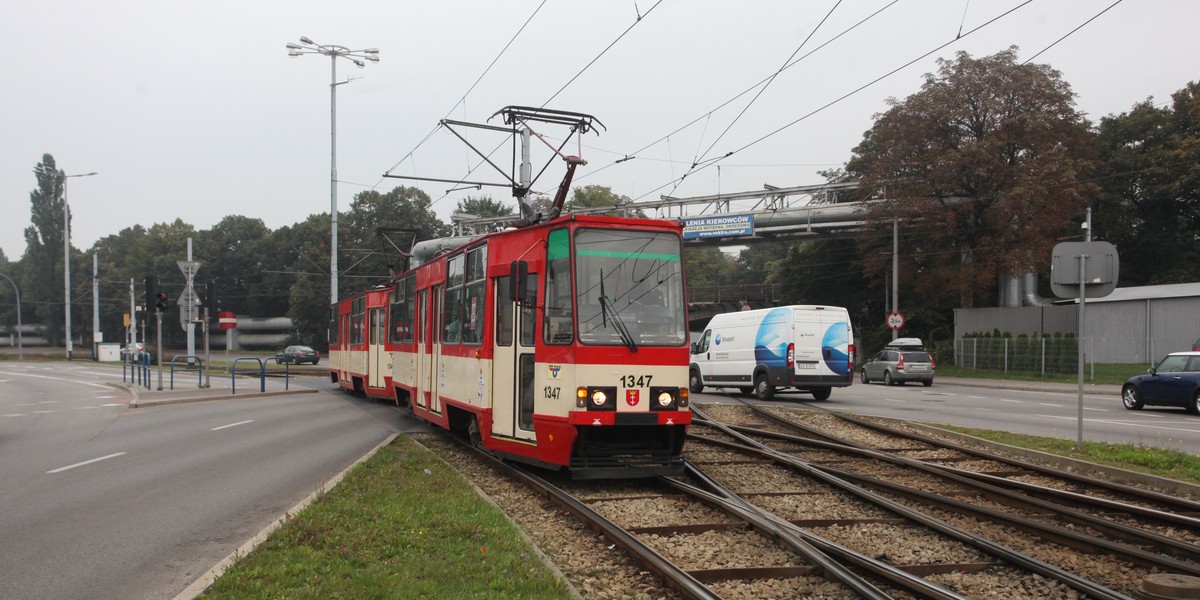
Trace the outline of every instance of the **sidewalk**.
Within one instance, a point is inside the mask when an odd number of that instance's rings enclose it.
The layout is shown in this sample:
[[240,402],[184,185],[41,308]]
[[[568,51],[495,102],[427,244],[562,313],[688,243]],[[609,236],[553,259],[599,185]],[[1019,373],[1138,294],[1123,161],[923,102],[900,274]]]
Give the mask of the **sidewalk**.
[[[945,377],[937,376],[934,381],[935,388],[939,383],[945,384],[993,389],[1007,389],[1023,391],[1065,393],[1077,393],[1079,389],[1078,383],[1060,383],[974,378]],[[1090,384],[1085,380],[1083,390],[1085,394],[1102,395],[1113,395],[1120,396],[1122,386],[1113,384]]]
[[274,377],[269,373],[264,382],[256,376],[239,375],[235,381],[230,374],[221,370],[215,370],[210,373],[207,388],[201,387],[202,379],[196,371],[175,372],[173,390],[169,372],[165,368],[162,379],[162,389],[158,390],[158,377],[156,367],[150,370],[150,387],[127,382],[113,384],[131,393],[133,397],[129,408],[135,408],[237,398],[246,399],[296,394],[317,393],[318,389],[297,385],[301,378],[293,374],[288,381],[280,374]]

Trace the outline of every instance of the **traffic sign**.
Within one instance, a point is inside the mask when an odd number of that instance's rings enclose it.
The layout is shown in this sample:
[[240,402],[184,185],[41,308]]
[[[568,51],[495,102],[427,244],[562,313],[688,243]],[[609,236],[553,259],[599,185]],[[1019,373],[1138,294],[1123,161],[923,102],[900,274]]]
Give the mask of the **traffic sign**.
[[235,312],[227,311],[219,312],[219,327],[222,329],[234,329],[237,325],[237,317]]
[[903,315],[898,312],[891,312],[887,317],[887,324],[890,329],[894,330],[898,330],[903,327],[905,320]]

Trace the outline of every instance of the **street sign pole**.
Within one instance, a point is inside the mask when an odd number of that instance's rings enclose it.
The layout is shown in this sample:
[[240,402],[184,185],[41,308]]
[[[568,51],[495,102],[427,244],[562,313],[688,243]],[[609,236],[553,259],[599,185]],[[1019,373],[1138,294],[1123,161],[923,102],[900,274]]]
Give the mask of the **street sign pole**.
[[155,308],[156,324],[156,346],[157,350],[156,354],[157,364],[157,390],[161,391],[163,388],[162,379],[163,381],[162,364],[162,337],[161,333],[162,321],[162,313],[161,309]]
[[209,331],[209,307],[206,305],[202,310],[202,322],[201,326],[202,330],[204,347],[204,367],[205,379],[204,388],[210,388],[210,354]]
[[1085,274],[1086,270],[1085,266],[1088,255],[1085,253],[1078,256],[1080,274],[1079,293],[1078,328],[1077,342],[1079,346],[1078,351],[1078,368],[1077,373],[1078,379],[1077,416],[1077,450],[1082,451],[1083,441],[1083,412],[1084,378],[1084,366],[1085,360],[1084,347],[1086,292]]

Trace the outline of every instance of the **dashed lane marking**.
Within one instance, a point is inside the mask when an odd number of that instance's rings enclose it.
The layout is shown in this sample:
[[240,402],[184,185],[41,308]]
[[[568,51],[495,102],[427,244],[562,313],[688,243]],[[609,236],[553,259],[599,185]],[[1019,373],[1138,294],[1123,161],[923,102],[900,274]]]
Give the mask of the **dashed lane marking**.
[[216,431],[237,426],[246,424],[254,422],[253,420],[248,420],[226,425],[216,427],[209,429],[212,431]]
[[45,472],[48,474],[54,474],[106,460],[124,455],[127,452],[120,452],[100,457],[52,470]]

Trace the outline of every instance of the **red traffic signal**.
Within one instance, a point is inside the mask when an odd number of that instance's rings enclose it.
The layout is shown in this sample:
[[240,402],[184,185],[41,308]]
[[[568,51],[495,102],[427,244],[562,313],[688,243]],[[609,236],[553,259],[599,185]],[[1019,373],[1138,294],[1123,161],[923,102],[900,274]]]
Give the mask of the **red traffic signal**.
[[162,292],[157,292],[156,297],[156,302],[155,304],[157,309],[162,310],[167,307],[168,298],[166,294]]

